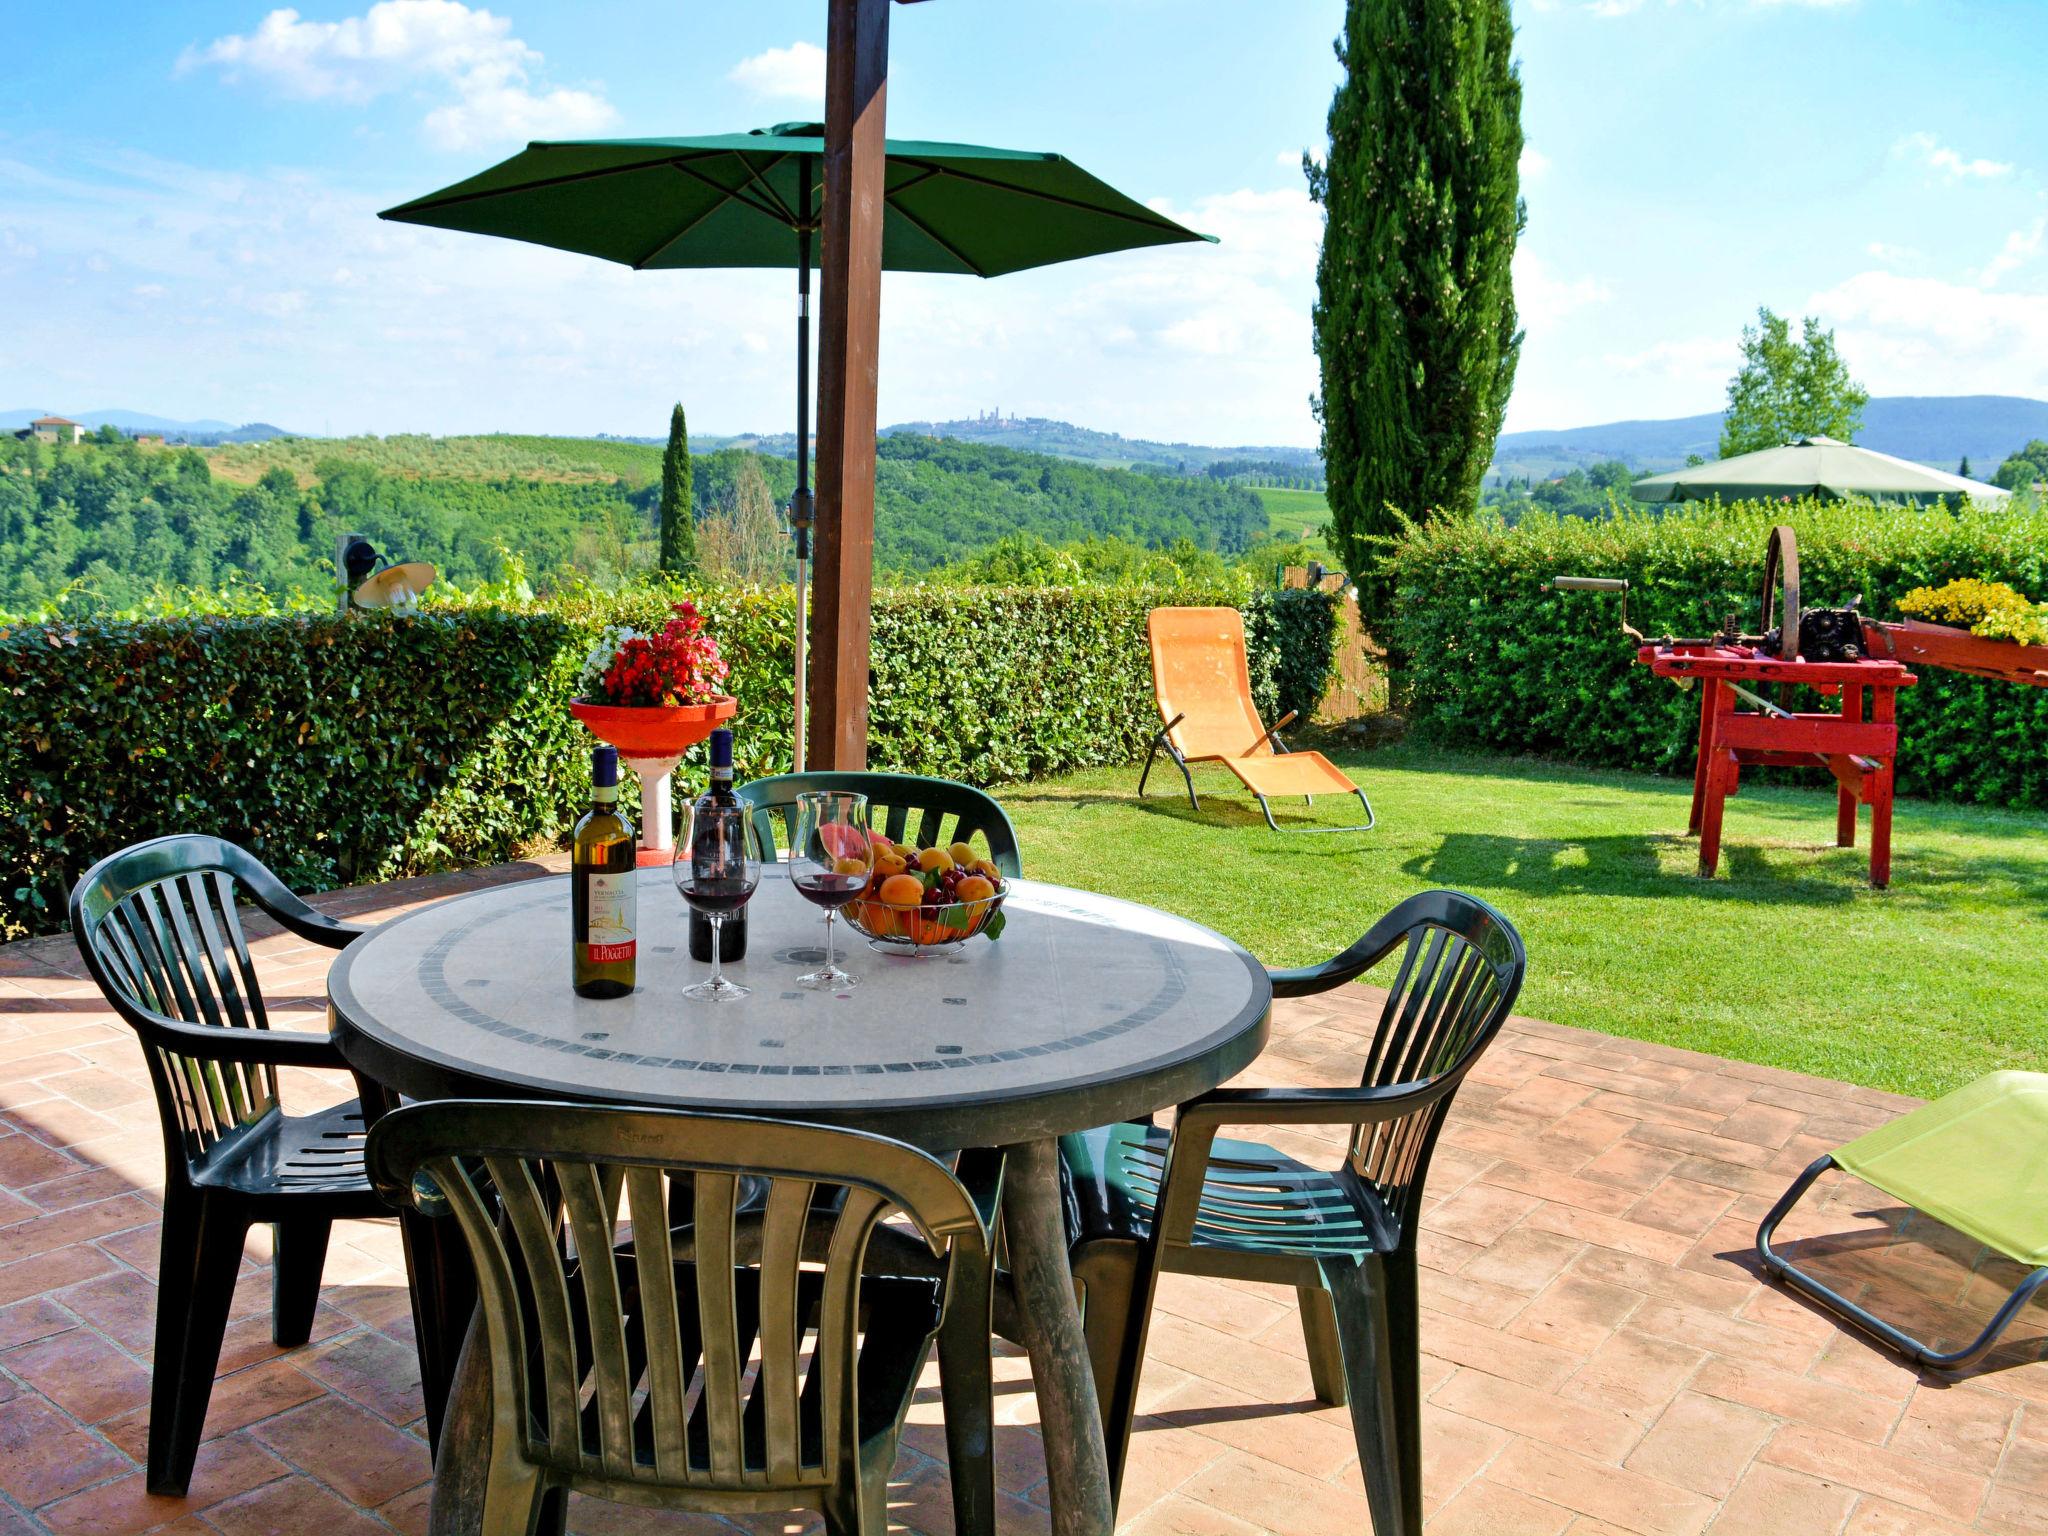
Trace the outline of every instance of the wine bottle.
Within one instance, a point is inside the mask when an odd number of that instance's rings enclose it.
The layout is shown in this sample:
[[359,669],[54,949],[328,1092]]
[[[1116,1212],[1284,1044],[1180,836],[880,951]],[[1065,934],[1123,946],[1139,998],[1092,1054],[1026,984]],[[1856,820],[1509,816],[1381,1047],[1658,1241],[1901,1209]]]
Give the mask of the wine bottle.
[[599,746],[593,754],[591,808],[575,826],[572,849],[572,982],[576,995],[606,1000],[631,994],[636,984],[637,862],[633,827],[618,810],[618,753],[612,746]]
[[[733,788],[733,733],[728,729],[720,728],[713,731],[709,740],[710,766],[710,786],[696,804],[738,804],[738,798]],[[722,963],[731,963],[745,958],[748,944],[747,908],[743,906],[724,917],[720,942]],[[689,931],[689,951],[693,960],[709,964],[713,958],[713,934],[711,920],[703,913],[692,910]]]

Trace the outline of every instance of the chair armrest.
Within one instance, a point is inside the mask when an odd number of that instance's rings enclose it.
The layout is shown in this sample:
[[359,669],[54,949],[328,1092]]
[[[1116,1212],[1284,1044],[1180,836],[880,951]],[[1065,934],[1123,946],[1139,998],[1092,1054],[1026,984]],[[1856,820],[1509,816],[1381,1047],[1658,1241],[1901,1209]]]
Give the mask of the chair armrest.
[[339,949],[370,931],[369,927],[333,918],[313,908],[280,880],[266,867],[251,860],[253,867],[236,871],[236,878],[257,906],[297,936],[330,948]]
[[1175,1135],[1185,1130],[1213,1131],[1226,1126],[1361,1124],[1398,1119],[1448,1094],[1457,1084],[1457,1076],[1451,1075],[1385,1087],[1338,1089],[1217,1089],[1179,1108],[1176,1116]]
[[1360,938],[1335,957],[1318,965],[1291,969],[1267,970],[1275,998],[1313,995],[1354,980],[1406,943],[1411,930],[1410,919],[1397,915],[1388,913]]
[[1270,742],[1277,752],[1284,752],[1288,750],[1283,743],[1278,740],[1278,733],[1297,719],[1298,711],[1290,710],[1279,720],[1265,730],[1260,737],[1246,749],[1245,755],[1249,755],[1262,745]]
[[147,1022],[149,1042],[193,1058],[214,1061],[349,1070],[330,1034],[251,1028],[220,1028],[194,1025],[137,1009]]

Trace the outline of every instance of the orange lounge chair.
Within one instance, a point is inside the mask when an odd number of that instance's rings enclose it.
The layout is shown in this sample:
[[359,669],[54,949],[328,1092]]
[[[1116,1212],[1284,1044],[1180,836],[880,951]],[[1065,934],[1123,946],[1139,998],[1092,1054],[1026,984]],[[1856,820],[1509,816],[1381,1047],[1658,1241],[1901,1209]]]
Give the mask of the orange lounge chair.
[[1297,717],[1292,710],[1270,729],[1261,723],[1251,692],[1242,615],[1233,607],[1164,607],[1150,612],[1148,626],[1156,700],[1164,724],[1153,739],[1138,791],[1142,797],[1150,771],[1162,747],[1182,772],[1193,808],[1200,810],[1188,764],[1211,761],[1227,767],[1257,798],[1271,828],[1282,831],[1273,817],[1268,796],[1300,794],[1312,804],[1315,793],[1355,793],[1365,810],[1367,821],[1357,826],[1296,829],[1320,831],[1363,831],[1374,826],[1374,812],[1363,790],[1319,752],[1290,752],[1276,734]]

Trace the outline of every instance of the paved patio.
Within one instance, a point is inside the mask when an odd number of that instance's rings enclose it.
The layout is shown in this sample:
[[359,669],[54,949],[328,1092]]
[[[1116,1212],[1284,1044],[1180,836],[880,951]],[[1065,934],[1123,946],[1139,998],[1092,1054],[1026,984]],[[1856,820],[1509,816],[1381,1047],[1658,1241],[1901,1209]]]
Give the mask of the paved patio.
[[[1761,1212],[1811,1157],[1908,1107],[1911,1101],[1838,1083],[1517,1019],[1464,1088],[1435,1160],[1424,1243],[1425,1449],[1432,1533],[1556,1534],[2023,1532],[2048,1530],[2048,1310],[2037,1305],[1986,1367],[1955,1385],[1920,1377],[1755,1279],[1749,1249]],[[429,1474],[396,1229],[388,1222],[337,1229],[312,1343],[281,1353],[268,1340],[268,1276],[254,1252],[244,1271],[191,1498],[153,1499],[141,1488],[162,1159],[153,1103],[134,1038],[111,1018],[62,937],[0,947],[0,1532],[253,1535],[425,1530]],[[1256,1287],[1170,1277],[1161,1289],[1122,1529],[1147,1536],[1369,1531],[1345,1410],[1315,1406],[1290,1296]],[[1844,1180],[1787,1232],[1840,1287],[1935,1335],[1972,1333],[2014,1277],[1969,1243]],[[1377,999],[1360,988],[1276,1008],[1274,1043],[1249,1082],[1348,1083]],[[1045,1530],[1042,1460],[1024,1362],[1011,1351],[997,1363],[1005,1530]],[[899,1520],[917,1532],[950,1532],[935,1394],[926,1394],[902,1457]],[[321,1027],[327,952],[274,936],[259,945],[260,965],[278,1020]],[[541,872],[531,865],[340,892],[318,903],[336,914],[372,919],[486,881]],[[731,1526],[580,1504],[577,1531],[710,1530]],[[286,1085],[287,1101],[334,1097],[334,1083],[304,1074]],[[803,1526],[771,1518],[743,1528],[778,1532]]]

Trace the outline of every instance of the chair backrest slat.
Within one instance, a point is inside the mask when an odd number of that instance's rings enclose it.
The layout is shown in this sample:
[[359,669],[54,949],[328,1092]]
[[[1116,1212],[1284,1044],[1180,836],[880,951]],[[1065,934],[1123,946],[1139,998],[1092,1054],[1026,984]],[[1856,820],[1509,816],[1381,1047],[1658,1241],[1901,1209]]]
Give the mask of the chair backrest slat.
[[[886,1209],[887,1201],[869,1190],[849,1190],[827,1257],[817,1332],[817,1349],[820,1360],[854,1359],[860,1264],[870,1230]],[[846,1370],[828,1377],[824,1385],[822,1443],[829,1466],[853,1440],[857,1423],[858,1387],[856,1370]]]
[[689,1363],[685,1358],[674,1287],[659,1282],[673,1272],[674,1254],[667,1197],[670,1181],[661,1169],[635,1165],[625,1170],[628,1205],[632,1220],[642,1348],[645,1359],[650,1450],[656,1476],[664,1482],[681,1483],[688,1478],[688,1413],[686,1397],[690,1379]]
[[[892,1209],[906,1212],[936,1255],[962,1243],[985,1266],[988,1239],[969,1197],[942,1165],[901,1144],[850,1132],[737,1119],[552,1105],[453,1103],[408,1106],[382,1118],[366,1154],[381,1188],[404,1191],[422,1173],[444,1194],[477,1258],[496,1383],[511,1394],[526,1458],[590,1492],[659,1486],[756,1494],[765,1489],[818,1492],[859,1476],[862,1263],[874,1228]],[[624,1219],[630,1218],[631,1246],[619,1243]],[[805,1248],[829,1224],[829,1242]]]
[[[538,1344],[547,1439],[553,1455],[564,1460],[581,1461],[580,1410],[581,1369],[578,1361],[569,1282],[563,1268],[557,1224],[529,1166],[521,1159],[489,1156],[484,1161],[521,1260],[518,1270],[525,1283],[518,1288],[523,1305],[512,1309],[517,1314],[531,1307]],[[532,1358],[530,1352],[519,1355],[522,1362]]]
[[219,1155],[278,1108],[277,1074],[272,1066],[237,1060],[216,1061],[193,1053],[190,1030],[268,1030],[268,1014],[238,904],[250,901],[296,933],[334,948],[358,930],[315,914],[249,853],[217,837],[183,833],[134,845],[98,861],[74,887],[69,905],[74,937],[88,970],[112,1006],[140,1036],[158,1099],[170,1182],[189,1183],[202,1160]]
[[771,1188],[761,1228],[761,1268],[759,1310],[760,1369],[756,1393],[761,1406],[767,1482],[784,1485],[797,1478],[800,1462],[800,1351],[804,1329],[799,1282],[802,1271],[794,1259],[801,1252],[815,1185],[793,1179],[776,1181]]
[[584,1444],[584,1457],[606,1476],[626,1476],[633,1458],[631,1398],[635,1373],[629,1370],[625,1312],[613,1255],[617,1214],[597,1167],[584,1163],[556,1164],[568,1235],[576,1258],[576,1277],[581,1286],[580,1330],[587,1340],[589,1397],[583,1419],[595,1421],[596,1445]]
[[999,804],[981,789],[951,780],[888,773],[820,772],[771,776],[742,785],[737,792],[755,811],[756,830],[764,848],[787,848],[792,837],[795,799],[804,792],[836,790],[863,794],[869,799],[871,826],[894,842],[911,842],[920,847],[947,845],[954,841],[973,842],[978,835],[987,846],[990,860],[1008,878],[1022,875],[1015,830]]
[[[1384,921],[1407,924],[1400,961],[1367,1054],[1361,1087],[1382,1089],[1452,1079],[1452,1091],[1504,1023],[1520,987],[1526,962],[1519,937],[1500,915],[1476,899],[1453,892],[1428,892],[1408,900]],[[1386,1205],[1408,1223],[1418,1216],[1421,1184],[1452,1093],[1448,1092],[1396,1119],[1362,1122],[1351,1137],[1347,1162],[1354,1175],[1380,1191]]]
[[701,1398],[712,1478],[735,1485],[745,1481],[741,1423],[743,1408],[739,1397],[741,1353],[735,1279],[737,1179],[729,1173],[700,1173],[696,1175],[694,1225],[697,1310],[702,1337]]

